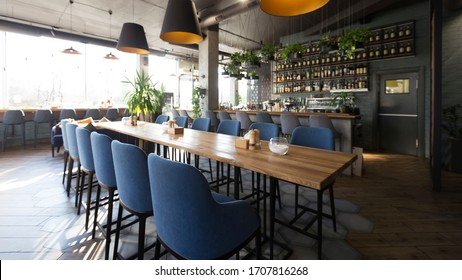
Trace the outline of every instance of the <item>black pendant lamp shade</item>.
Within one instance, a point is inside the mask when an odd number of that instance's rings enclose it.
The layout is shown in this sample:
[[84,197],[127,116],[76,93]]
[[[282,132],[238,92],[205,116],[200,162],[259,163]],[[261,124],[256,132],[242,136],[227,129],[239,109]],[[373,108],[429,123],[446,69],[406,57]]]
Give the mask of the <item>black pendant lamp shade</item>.
[[283,0],[285,1],[279,0],[260,0],[260,8],[266,13],[275,16],[295,16],[305,14],[311,12],[320,8],[329,2],[331,0]]
[[165,41],[177,44],[194,44],[203,40],[201,31],[198,20],[194,3],[190,0],[169,0],[164,19],[161,31],[160,38]]
[[146,38],[143,26],[135,23],[124,23],[121,31],[118,43],[116,48],[121,51],[130,53],[143,54],[147,54],[150,52]]

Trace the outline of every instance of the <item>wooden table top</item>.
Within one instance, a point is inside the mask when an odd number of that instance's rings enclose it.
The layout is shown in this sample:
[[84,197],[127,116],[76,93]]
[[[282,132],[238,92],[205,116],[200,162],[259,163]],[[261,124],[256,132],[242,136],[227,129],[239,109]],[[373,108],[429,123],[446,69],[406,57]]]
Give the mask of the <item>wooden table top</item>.
[[356,159],[356,155],[352,154],[290,145],[288,154],[283,156],[276,155],[269,150],[267,141],[262,141],[261,150],[247,150],[235,148],[234,142],[237,137],[221,134],[188,129],[184,129],[184,134],[176,135],[171,135],[158,124],[139,122],[137,127],[125,125],[121,122],[98,123],[96,127],[107,129],[148,141],[186,151],[201,156],[260,173],[303,186],[317,190],[323,189],[334,181],[336,177]]

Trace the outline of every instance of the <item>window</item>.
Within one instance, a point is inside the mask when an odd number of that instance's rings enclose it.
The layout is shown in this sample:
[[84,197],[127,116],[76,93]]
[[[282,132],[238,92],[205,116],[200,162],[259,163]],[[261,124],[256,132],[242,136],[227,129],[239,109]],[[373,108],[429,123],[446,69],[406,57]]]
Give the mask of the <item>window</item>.
[[392,80],[387,80],[385,81],[386,85],[386,94],[390,95],[397,94],[409,94],[409,79],[394,79]]

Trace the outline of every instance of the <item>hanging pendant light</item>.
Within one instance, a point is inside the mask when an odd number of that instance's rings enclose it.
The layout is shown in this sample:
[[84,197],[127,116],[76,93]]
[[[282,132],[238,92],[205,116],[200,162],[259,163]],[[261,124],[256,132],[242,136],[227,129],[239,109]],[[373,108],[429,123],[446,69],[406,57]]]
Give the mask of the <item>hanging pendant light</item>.
[[74,49],[73,49],[72,45],[71,47],[66,49],[62,51],[62,53],[69,54],[80,54],[80,52]]
[[[144,30],[143,26],[133,22],[128,22],[123,24],[118,43],[116,48],[120,51],[131,53],[142,54],[149,54],[149,49]],[[134,17],[134,1],[132,1],[133,11],[133,19]]]
[[111,52],[107,54],[103,57],[106,59],[112,60],[116,60],[120,59]]
[[329,2],[329,0],[287,0],[283,1],[279,0],[260,0],[260,8],[266,13],[275,16],[295,16],[305,14],[311,12],[320,8]]
[[164,41],[176,44],[194,44],[203,40],[194,2],[191,0],[169,0],[163,22],[160,37]]
[[[69,54],[80,54],[80,52],[76,50],[71,46],[71,47],[66,49],[62,51],[62,53]],[[72,25],[72,4],[75,2],[72,0],[69,1],[70,5],[70,26],[71,34],[73,30]]]
[[[112,17],[112,10],[108,10],[109,16],[109,39],[113,38],[112,37],[111,27],[112,19],[111,21]],[[118,58],[111,52],[107,54],[106,54],[104,58],[106,59],[113,60],[118,60]]]

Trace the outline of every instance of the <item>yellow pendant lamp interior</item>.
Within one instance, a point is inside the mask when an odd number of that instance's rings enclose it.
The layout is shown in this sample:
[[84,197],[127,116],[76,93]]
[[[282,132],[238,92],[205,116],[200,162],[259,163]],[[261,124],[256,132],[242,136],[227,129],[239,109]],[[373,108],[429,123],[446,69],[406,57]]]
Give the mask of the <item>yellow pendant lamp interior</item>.
[[167,42],[177,44],[194,44],[203,40],[203,39],[194,3],[190,0],[169,0],[164,18],[160,36],[161,39]]
[[320,8],[329,2],[329,0],[283,0],[285,1],[277,0],[260,0],[260,8],[266,13],[275,16],[295,16],[305,14],[311,12]]

